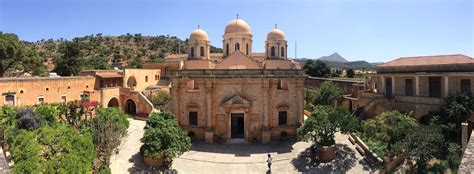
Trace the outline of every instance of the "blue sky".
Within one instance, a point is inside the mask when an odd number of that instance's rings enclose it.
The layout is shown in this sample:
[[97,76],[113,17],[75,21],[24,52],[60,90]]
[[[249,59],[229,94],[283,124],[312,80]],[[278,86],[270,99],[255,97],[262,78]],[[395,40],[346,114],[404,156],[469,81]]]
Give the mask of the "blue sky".
[[247,21],[252,28],[254,52],[263,52],[266,33],[273,28],[275,23],[284,31],[288,40],[290,57],[295,57],[295,40],[298,44],[297,49],[298,57],[316,58],[337,52],[349,60],[366,60],[370,62],[388,61],[399,57],[444,54],[463,54],[474,57],[474,0],[468,0],[305,0],[301,1],[291,0],[238,0],[232,1],[210,0],[153,0],[116,1],[108,0],[42,0],[0,0],[0,31],[18,34],[22,40],[35,41],[44,38],[70,38],[98,33],[106,35],[119,35],[127,33],[141,33],[145,35],[153,35],[170,34],[185,39],[198,24],[209,34],[211,44],[222,48],[222,36],[226,24],[239,13],[241,18]]

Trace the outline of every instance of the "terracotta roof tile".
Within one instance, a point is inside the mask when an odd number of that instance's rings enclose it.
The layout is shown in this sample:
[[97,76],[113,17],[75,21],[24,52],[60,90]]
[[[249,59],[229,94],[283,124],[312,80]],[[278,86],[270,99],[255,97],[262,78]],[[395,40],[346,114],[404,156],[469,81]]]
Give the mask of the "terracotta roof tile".
[[459,54],[456,54],[452,55],[440,55],[430,56],[408,57],[402,57],[392,61],[379,65],[377,66],[382,68],[385,67],[397,67],[418,66],[424,66],[439,65],[460,64],[465,64],[474,63],[474,59],[464,55]]

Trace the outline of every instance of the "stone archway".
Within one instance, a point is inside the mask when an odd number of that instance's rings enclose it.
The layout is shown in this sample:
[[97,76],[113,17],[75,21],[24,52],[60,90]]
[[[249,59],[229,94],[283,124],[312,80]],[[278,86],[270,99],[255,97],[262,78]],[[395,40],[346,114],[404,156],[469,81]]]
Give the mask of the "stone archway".
[[136,104],[133,100],[129,99],[125,102],[125,110],[127,114],[132,115],[136,115]]
[[119,107],[119,103],[118,99],[114,97],[115,98],[110,99],[108,103],[107,107],[114,107],[118,108]]

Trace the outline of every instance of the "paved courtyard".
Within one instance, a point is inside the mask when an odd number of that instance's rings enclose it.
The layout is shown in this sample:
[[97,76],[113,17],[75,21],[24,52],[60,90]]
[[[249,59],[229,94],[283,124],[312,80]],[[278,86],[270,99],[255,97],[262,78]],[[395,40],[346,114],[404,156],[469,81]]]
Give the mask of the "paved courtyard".
[[[338,149],[336,159],[329,163],[321,163],[313,162],[308,158],[310,144],[303,142],[281,142],[277,141],[267,144],[208,144],[201,142],[194,142],[191,151],[187,152],[178,158],[174,160],[172,168],[180,173],[236,173],[270,173],[266,165],[266,156],[269,152],[273,157],[272,173],[369,173],[370,169],[367,166],[364,161],[347,139],[347,135],[337,134],[336,139]],[[143,134],[144,121],[130,119],[129,135],[125,137],[119,149],[119,153],[112,156],[110,168],[112,169],[112,173],[157,173],[157,169],[150,168],[145,166],[139,153],[139,149],[141,145],[140,140]]]

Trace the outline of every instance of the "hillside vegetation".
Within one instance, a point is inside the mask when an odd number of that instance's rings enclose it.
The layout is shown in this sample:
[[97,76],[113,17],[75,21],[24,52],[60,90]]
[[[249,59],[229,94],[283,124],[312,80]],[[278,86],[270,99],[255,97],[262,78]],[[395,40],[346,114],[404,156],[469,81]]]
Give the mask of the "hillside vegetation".
[[[133,68],[140,67],[142,62],[151,61],[160,61],[169,54],[182,53],[186,53],[187,44],[187,40],[182,40],[174,36],[165,35],[155,36],[143,36],[140,34],[128,34],[117,36],[105,36],[100,33],[98,34],[73,38],[71,42],[75,42],[79,50],[79,57],[83,59],[87,60],[83,68],[84,69],[111,69],[112,65],[120,67],[125,66]],[[69,41],[62,39],[43,39],[39,41],[31,43],[27,43],[28,46],[36,49],[41,56],[45,58],[45,63],[50,71],[54,70],[53,63],[55,58],[62,56],[61,48]],[[222,49],[211,46],[211,52],[222,52]]]

